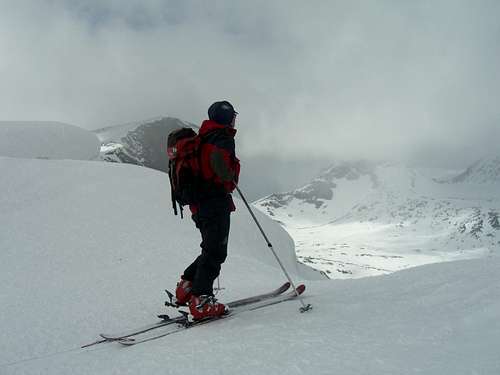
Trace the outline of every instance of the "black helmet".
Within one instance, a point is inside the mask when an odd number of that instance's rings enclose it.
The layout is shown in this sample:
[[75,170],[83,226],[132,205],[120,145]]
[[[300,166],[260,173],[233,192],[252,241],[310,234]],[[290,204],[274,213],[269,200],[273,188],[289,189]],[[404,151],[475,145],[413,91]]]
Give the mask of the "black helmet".
[[224,125],[230,125],[234,117],[237,113],[232,105],[227,101],[219,101],[214,103],[209,107],[208,112],[209,119],[219,124]]

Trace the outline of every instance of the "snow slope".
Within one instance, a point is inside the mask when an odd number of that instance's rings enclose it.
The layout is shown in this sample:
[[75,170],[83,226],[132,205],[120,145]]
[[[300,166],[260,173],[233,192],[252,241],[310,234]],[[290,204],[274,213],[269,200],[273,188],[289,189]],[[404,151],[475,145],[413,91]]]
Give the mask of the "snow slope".
[[444,181],[447,182],[455,183],[466,182],[478,184],[493,184],[500,183],[500,156],[490,158],[485,158],[481,159],[474,163],[470,166],[462,173],[452,178]]
[[32,121],[0,121],[0,156],[32,158],[53,159],[70,159],[87,160],[99,158],[100,144],[99,140],[95,134],[91,132],[72,125],[56,122]]
[[[164,309],[162,288],[172,288],[183,268],[198,252],[199,236],[188,218],[182,221],[171,213],[167,181],[163,173],[131,165],[94,162],[0,158],[3,177],[0,181],[0,280],[1,332],[0,371],[1,375],[34,374],[268,374],[498,374],[500,369],[498,316],[500,312],[500,259],[492,254],[488,258],[419,267],[385,276],[355,280],[307,281],[306,299],[315,310],[301,315],[296,301],[244,314],[131,348],[110,344],[80,350],[81,345],[93,340],[99,332],[119,330],[148,323]],[[223,269],[221,299],[227,300],[266,290],[284,280],[241,203],[237,201],[238,211],[233,217],[229,258]],[[258,215],[276,248],[298,281],[293,242],[280,227],[262,215]]]
[[271,195],[256,202],[255,206],[283,225],[294,239],[300,261],[324,271],[332,278],[353,278],[385,274],[413,266],[444,261],[479,257],[500,250],[500,183],[500,163],[493,161],[489,163],[483,162],[467,170],[467,180],[447,178],[444,182],[432,177],[437,171],[412,169],[400,164],[377,164],[365,162],[343,162],[334,164],[309,184],[292,192]]

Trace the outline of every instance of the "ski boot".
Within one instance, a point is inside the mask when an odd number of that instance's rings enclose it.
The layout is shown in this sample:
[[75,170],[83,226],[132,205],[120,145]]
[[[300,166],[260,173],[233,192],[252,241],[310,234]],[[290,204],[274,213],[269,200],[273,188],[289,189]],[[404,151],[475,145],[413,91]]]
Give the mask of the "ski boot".
[[192,281],[182,279],[182,276],[181,279],[177,284],[176,291],[175,290],[176,304],[179,305],[183,306],[185,305],[189,302],[192,296],[191,289],[192,291]]
[[190,312],[193,317],[194,321],[221,316],[227,313],[227,310],[225,305],[217,301],[214,296],[210,295],[205,295],[197,296],[193,295],[190,300],[189,305]]

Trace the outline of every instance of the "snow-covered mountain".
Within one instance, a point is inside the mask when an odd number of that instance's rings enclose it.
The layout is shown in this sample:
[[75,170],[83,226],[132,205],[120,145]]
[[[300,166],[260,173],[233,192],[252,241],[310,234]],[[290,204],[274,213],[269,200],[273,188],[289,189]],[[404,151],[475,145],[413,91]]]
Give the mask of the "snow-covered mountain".
[[168,159],[166,153],[166,142],[168,134],[173,130],[182,127],[191,127],[196,128],[196,126],[178,119],[169,117],[160,117],[154,119],[103,128],[94,131],[102,142],[101,151],[101,158],[106,161],[128,163],[147,167],[165,172],[167,172],[168,166]]
[[416,265],[482,256],[500,249],[500,184],[496,181],[498,159],[491,161],[478,163],[456,177],[444,179],[431,178],[428,170],[422,171],[397,164],[375,164],[363,161],[355,162],[339,162],[327,169],[317,178],[302,188],[286,193],[274,194],[254,203],[258,208],[282,224],[295,240],[297,252],[301,261],[324,271],[332,278],[348,278],[384,274]]
[[450,179],[443,180],[443,182],[454,183],[462,183],[485,184],[500,184],[500,156],[494,158],[486,158],[479,160],[473,164],[462,173]]
[[0,121],[0,156],[28,158],[55,159],[71,159],[86,160],[97,159],[99,155],[100,142],[94,133],[75,126],[59,122],[37,121]]
[[[0,329],[1,333],[0,370],[1,375],[158,374],[326,374],[339,373],[347,375],[427,374],[432,375],[498,374],[500,370],[498,351],[500,302],[500,257],[496,253],[480,259],[418,267],[384,276],[354,280],[306,280],[305,301],[313,304],[313,311],[300,315],[296,301],[244,313],[233,318],[204,325],[175,335],[127,349],[111,343],[84,349],[79,346],[96,339],[97,333],[118,331],[151,323],[158,312],[165,312],[163,288],[173,288],[182,269],[199,251],[199,234],[190,220],[181,220],[171,214],[166,176],[156,171],[132,165],[70,160],[41,160],[24,158],[0,157],[0,229]],[[224,265],[218,297],[224,301],[267,290],[285,279],[241,202],[236,201],[238,209],[233,216],[228,259]],[[291,238],[273,221],[257,212],[258,217],[288,270],[296,281],[311,278],[297,263]]]

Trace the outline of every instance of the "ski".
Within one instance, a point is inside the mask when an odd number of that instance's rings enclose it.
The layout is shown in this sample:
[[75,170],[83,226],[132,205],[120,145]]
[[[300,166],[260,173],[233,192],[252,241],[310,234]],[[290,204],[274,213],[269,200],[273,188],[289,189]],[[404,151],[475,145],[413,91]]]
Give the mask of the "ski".
[[[111,342],[121,340],[133,336],[141,334],[163,327],[177,323],[180,324],[187,324],[188,320],[186,312],[183,315],[171,318],[166,315],[158,315],[161,321],[146,325],[142,327],[129,330],[113,334],[108,334],[104,333],[100,334],[101,339],[95,341],[80,347],[83,348],[107,342]],[[282,294],[291,287],[289,282],[286,282],[278,288],[270,292],[233,301],[226,304],[230,309],[254,303],[278,296]]]
[[102,333],[98,335],[102,338],[95,341],[81,346],[81,348],[86,348],[95,345],[103,343],[115,341],[120,339],[139,334],[143,333],[162,327],[175,323],[179,323],[183,320],[187,319],[184,315],[174,318],[170,318],[166,315],[162,315],[158,317],[162,318],[160,321],[137,328],[131,329],[120,333],[110,334]]
[[108,341],[112,341],[143,333],[168,325],[181,322],[185,320],[185,316],[178,316],[174,318],[170,318],[166,319],[162,318],[162,321],[161,321],[138,328],[127,331],[117,334],[109,334],[101,333],[100,336],[104,339]]
[[229,318],[246,311],[251,311],[297,298],[299,296],[305,291],[305,285],[301,284],[296,289],[284,294],[279,294],[274,296],[244,304],[239,304],[228,311],[228,313],[219,317],[211,318],[198,321],[189,321],[184,324],[180,324],[174,329],[159,333],[153,332],[149,335],[136,335],[141,337],[135,337],[131,336],[117,340],[116,341],[125,346],[130,346],[154,340],[182,331],[212,322]]
[[258,295],[237,300],[227,303],[228,308],[234,308],[238,307],[264,300],[275,297],[282,294],[287,291],[290,287],[290,282],[285,282],[282,286],[271,292]]

